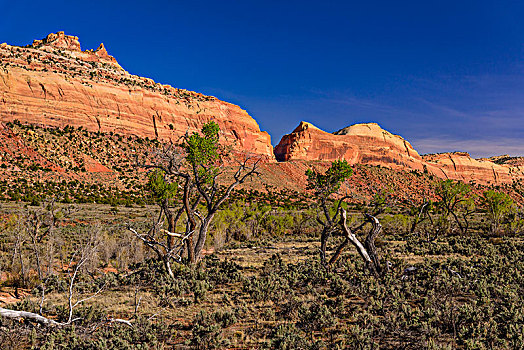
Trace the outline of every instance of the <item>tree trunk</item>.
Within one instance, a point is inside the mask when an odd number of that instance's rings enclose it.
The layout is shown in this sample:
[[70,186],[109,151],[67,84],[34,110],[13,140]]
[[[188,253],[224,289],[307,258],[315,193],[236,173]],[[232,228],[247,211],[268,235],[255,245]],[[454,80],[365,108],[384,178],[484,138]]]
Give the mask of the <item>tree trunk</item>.
[[378,277],[382,274],[382,270],[380,264],[374,241],[381,229],[381,226],[378,220],[373,216],[368,214],[367,218],[373,225],[371,230],[366,238],[364,245],[360,242],[352,231],[348,227],[346,222],[347,218],[347,213],[342,207],[341,210],[340,224],[346,239],[341,245],[329,263],[333,264],[340,255],[343,248],[350,242],[354,245],[366,264],[366,266],[374,275]]
[[326,254],[327,246],[327,242],[331,234],[331,227],[325,226],[322,232],[321,237],[321,246],[320,250],[321,258],[321,263],[325,266],[327,262]]
[[424,213],[424,211],[429,203],[427,202],[425,202],[422,206],[417,217],[414,219],[410,232],[413,233],[414,233],[419,222],[420,224],[421,220],[421,219]]
[[374,241],[375,241],[376,237],[381,230],[382,227],[377,218],[371,215],[367,215],[368,220],[372,223],[372,228],[365,240],[364,244],[368,253],[372,259],[374,272],[377,276],[382,274],[382,270],[379,259],[376,249]]
[[358,252],[367,264],[372,262],[372,261],[368,253],[365,248],[350,229],[347,226],[346,219],[347,221],[347,214],[345,210],[346,209],[341,208],[342,214],[340,219],[340,223],[343,229],[344,234],[347,240],[353,244],[356,248]]
[[186,246],[187,250],[188,260],[190,264],[194,264],[196,262],[195,260],[193,239],[193,235],[190,235],[186,240]]
[[454,218],[454,219],[458,225],[460,230],[461,230],[461,233],[464,234],[466,233],[464,228],[458,217],[453,210],[452,212],[451,210],[451,213]]
[[[170,213],[167,215],[168,227],[168,231],[173,233],[176,232],[175,221],[175,216]],[[171,235],[167,235],[167,246],[169,250],[172,250],[174,248],[175,242],[175,237]]]
[[202,251],[207,237],[207,233],[211,222],[213,218],[215,213],[213,212],[208,214],[206,218],[203,220],[199,230],[199,233],[198,238],[196,244],[194,248],[194,259],[193,263],[197,263],[201,260],[202,256]]
[[165,270],[166,268],[166,272],[170,278],[174,280],[175,278],[174,274],[171,267],[170,258],[169,256],[165,256],[163,259]]
[[47,325],[59,326],[63,324],[34,313],[23,311],[19,311],[7,309],[0,307],[0,316],[8,318],[17,319],[28,319],[40,323]]

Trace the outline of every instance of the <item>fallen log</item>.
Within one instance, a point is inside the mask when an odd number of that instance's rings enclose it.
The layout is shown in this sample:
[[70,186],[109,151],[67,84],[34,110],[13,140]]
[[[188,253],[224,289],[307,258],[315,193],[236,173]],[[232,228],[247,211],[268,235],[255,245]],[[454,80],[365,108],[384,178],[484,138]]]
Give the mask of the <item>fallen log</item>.
[[37,322],[42,324],[54,326],[61,326],[66,324],[57,322],[53,320],[32,312],[20,311],[7,309],[0,307],[0,316],[8,318],[20,320],[21,319],[26,319]]

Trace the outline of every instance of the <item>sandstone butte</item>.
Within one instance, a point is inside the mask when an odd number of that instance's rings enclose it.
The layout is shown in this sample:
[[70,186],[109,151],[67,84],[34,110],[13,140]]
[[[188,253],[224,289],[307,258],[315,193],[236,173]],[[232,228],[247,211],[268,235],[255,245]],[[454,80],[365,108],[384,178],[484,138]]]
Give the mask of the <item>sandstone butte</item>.
[[301,122],[293,132],[284,136],[280,142],[275,148],[276,159],[280,161],[301,160],[321,160],[330,161],[345,159],[351,164],[363,164],[387,167],[400,170],[413,170],[430,173],[440,178],[458,180],[486,185],[491,184],[511,183],[515,181],[524,179],[524,168],[519,159],[505,157],[502,161],[508,160],[507,164],[498,164],[490,159],[473,159],[468,153],[462,152],[432,154],[421,156],[408,141],[383,129],[377,123],[356,124],[345,128],[333,133],[326,132],[307,122]]
[[239,107],[213,97],[157,83],[150,79],[130,74],[119,65],[114,57],[110,56],[102,43],[96,50],[82,51],[78,38],[60,32],[50,34],[45,38],[25,47],[12,46],[5,43],[0,45],[0,122],[17,121],[48,127],[80,126],[89,131],[113,132],[121,134],[175,141],[187,132],[199,131],[204,123],[212,119],[220,125],[223,139],[235,149],[258,155],[269,161],[275,160],[269,134],[261,131],[255,120]]
[[[268,172],[290,168],[284,163],[271,164],[276,159],[280,161],[298,160],[309,161],[323,160],[327,162],[343,158],[354,164],[376,165],[399,170],[414,170],[431,173],[438,177],[487,184],[509,183],[523,179],[524,163],[522,158],[501,157],[477,160],[462,152],[449,153],[420,156],[411,144],[398,135],[394,135],[373,123],[352,125],[333,134],[325,132],[306,122],[302,122],[292,133],[284,136],[273,152],[269,134],[261,131],[256,121],[239,107],[213,97],[157,83],[150,79],[130,74],[121,67],[102,44],[95,50],[82,51],[78,38],[58,32],[25,47],[12,46],[5,43],[0,45],[0,122],[17,121],[47,127],[80,126],[90,131],[113,132],[124,135],[130,135],[176,141],[187,132],[198,131],[205,122],[213,119],[220,125],[223,139],[238,151],[256,154],[271,162],[264,166]],[[111,171],[107,168],[97,169],[95,162],[88,162],[95,171]],[[288,174],[294,178],[304,180],[301,174]]]

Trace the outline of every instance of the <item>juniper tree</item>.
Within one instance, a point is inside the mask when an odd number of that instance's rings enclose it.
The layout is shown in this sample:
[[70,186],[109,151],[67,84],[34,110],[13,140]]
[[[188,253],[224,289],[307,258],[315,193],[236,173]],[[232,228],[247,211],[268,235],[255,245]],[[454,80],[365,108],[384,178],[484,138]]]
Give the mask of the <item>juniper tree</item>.
[[307,189],[312,191],[317,200],[319,206],[324,220],[317,214],[317,220],[322,226],[320,254],[322,263],[326,266],[332,262],[327,261],[326,255],[327,243],[332,234],[338,230],[338,222],[337,218],[340,212],[339,208],[346,196],[338,201],[338,206],[333,215],[330,213],[329,202],[332,195],[338,192],[343,182],[351,176],[353,171],[346,160],[338,160],[333,162],[326,172],[322,173],[316,170],[310,169],[306,170],[307,182]]

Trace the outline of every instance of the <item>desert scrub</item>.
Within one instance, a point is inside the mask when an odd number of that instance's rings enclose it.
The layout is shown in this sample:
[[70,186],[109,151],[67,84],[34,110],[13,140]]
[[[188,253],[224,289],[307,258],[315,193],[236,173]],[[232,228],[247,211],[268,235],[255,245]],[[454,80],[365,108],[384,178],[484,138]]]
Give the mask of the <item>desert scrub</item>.
[[[347,250],[328,272],[320,263],[317,239],[305,239],[295,244],[303,236],[288,232],[283,237],[272,237],[260,224],[259,233],[268,245],[260,246],[262,239],[239,242],[232,240],[241,249],[225,249],[204,257],[199,267],[190,268],[181,264],[173,267],[175,279],[168,278],[154,255],[141,253],[145,259],[135,257],[133,241],[123,236],[121,223],[111,226],[118,217],[113,215],[101,236],[108,244],[100,249],[92,264],[94,273],[80,273],[77,292],[87,296],[104,286],[102,297],[74,310],[74,317],[83,317],[72,326],[50,330],[26,320],[21,322],[0,318],[0,348],[89,349],[158,349],[171,347],[317,349],[427,348],[431,349],[472,348],[520,349],[523,343],[524,244],[517,234],[490,235],[481,231],[479,222],[465,235],[458,232],[441,235],[430,244],[423,233],[386,235],[380,253],[389,268],[388,274],[378,279],[365,270],[363,262],[354,250]],[[80,238],[93,228],[86,216],[97,216],[83,211],[74,221],[67,221],[54,232],[55,261],[69,262]],[[66,297],[68,276],[55,266],[57,273],[46,280],[46,301],[42,311],[43,315],[62,321],[67,318]],[[0,245],[2,268],[21,270],[14,249],[16,242],[16,220],[1,227]],[[12,305],[13,309],[38,312],[41,285],[28,278],[32,293],[22,302]],[[36,267],[30,244],[22,249],[26,271]],[[248,214],[256,206],[250,204],[245,208],[240,205],[230,213]],[[20,278],[20,273],[0,286],[14,293],[14,281]],[[109,317],[131,320],[133,327],[120,323],[109,324]],[[275,211],[272,207],[266,215],[293,215],[291,210]],[[146,225],[151,216],[138,214],[134,219]],[[97,271],[110,266],[118,266],[118,272],[102,273]],[[119,247],[130,252],[120,259]],[[135,304],[141,297],[142,301],[135,314]],[[74,206],[81,211],[89,206]],[[307,222],[306,227],[313,227],[315,223]],[[485,218],[482,212],[476,219]],[[382,214],[393,218],[396,214]],[[254,251],[248,247],[258,245]]]
[[133,272],[128,275],[128,279],[122,282],[128,285],[135,285],[148,286],[158,297],[162,306],[167,307],[174,308],[180,303],[187,304],[187,298],[192,298],[194,303],[198,303],[204,300],[207,292],[215,286],[208,278],[206,270],[195,267],[190,267],[180,264],[173,266],[173,271],[174,277],[172,278],[165,274],[162,263],[155,259],[149,259],[144,262],[132,265]]
[[294,264],[288,264],[283,261],[280,255],[274,254],[264,265],[259,276],[254,276],[245,280],[243,286],[244,292],[248,293],[253,300],[257,301],[267,301],[280,302],[293,296],[295,293],[300,292],[312,285],[323,284],[327,284],[329,273],[325,271],[317,259],[308,259],[307,261]]
[[146,318],[140,317],[136,321],[133,327],[120,324],[107,324],[102,323],[99,328],[95,329],[95,333],[91,334],[73,326],[68,328],[52,330],[45,335],[41,349],[47,350],[64,349],[70,349],[77,350],[84,349],[88,350],[119,349],[139,350],[144,349],[161,349],[165,348],[163,344],[168,343],[174,334],[167,324],[166,320],[159,320],[156,322],[152,322]]
[[223,285],[243,281],[244,277],[242,273],[243,268],[238,264],[232,261],[226,259],[222,260],[211,255],[212,256],[208,256],[204,259],[205,265],[205,269],[207,276],[207,280],[216,285]]
[[[269,349],[287,350],[298,349],[305,349],[316,348],[306,340],[300,330],[296,328],[294,324],[290,323],[286,323],[278,326],[271,332],[269,336],[269,340],[266,345]],[[320,349],[320,346],[316,347]]]
[[209,314],[201,311],[193,320],[191,344],[197,349],[210,349],[223,348],[228,346],[230,342],[223,335],[223,329],[224,329],[234,324],[236,320],[234,313],[229,310],[219,310]]

